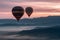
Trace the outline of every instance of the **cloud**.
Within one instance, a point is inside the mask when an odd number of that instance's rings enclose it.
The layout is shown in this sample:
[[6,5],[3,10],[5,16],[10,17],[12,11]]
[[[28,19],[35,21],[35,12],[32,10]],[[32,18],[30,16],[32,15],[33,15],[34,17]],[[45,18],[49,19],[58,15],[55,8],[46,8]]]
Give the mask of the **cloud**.
[[54,3],[60,2],[60,0],[18,0],[20,1],[16,0],[9,0],[7,1],[16,2],[56,2]]
[[[33,7],[36,12],[54,12],[52,11],[56,12],[53,10],[56,10],[57,13],[59,11],[53,8],[51,7],[55,6],[60,5],[60,3],[53,3],[56,2],[60,2],[60,0],[0,0],[0,12],[10,12],[14,6],[20,6],[24,7],[24,8],[29,6]],[[51,2],[52,2],[52,3],[51,4]]]
[[16,2],[60,2],[60,0],[2,0],[5,1]]
[[33,2],[56,2],[54,3],[60,2],[60,0],[26,0],[24,1]]
[[60,12],[60,9],[46,9],[48,8],[44,9],[40,8],[41,9],[35,9],[35,11],[40,12]]
[[0,12],[7,12],[10,8],[10,6],[5,4],[0,4]]

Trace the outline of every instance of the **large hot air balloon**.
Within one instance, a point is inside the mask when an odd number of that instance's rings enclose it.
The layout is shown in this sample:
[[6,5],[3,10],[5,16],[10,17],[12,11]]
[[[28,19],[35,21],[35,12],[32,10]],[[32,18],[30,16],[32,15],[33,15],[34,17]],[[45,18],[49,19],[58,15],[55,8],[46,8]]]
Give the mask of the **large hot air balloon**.
[[25,10],[28,16],[30,17],[33,11],[33,8],[31,7],[27,7]]
[[24,14],[24,9],[23,8],[19,6],[15,6],[12,10],[13,17],[14,16],[17,20],[18,22],[19,20]]

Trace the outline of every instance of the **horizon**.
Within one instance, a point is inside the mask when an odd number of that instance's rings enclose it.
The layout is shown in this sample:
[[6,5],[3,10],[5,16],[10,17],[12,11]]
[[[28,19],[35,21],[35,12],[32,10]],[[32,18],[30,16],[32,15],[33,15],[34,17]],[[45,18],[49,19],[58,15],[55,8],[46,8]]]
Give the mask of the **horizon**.
[[[22,18],[19,20],[26,19],[33,19],[42,18],[53,17],[60,17],[60,16],[47,16],[45,17],[41,17],[29,18],[30,17],[26,18]],[[16,18],[8,18],[11,19],[16,20]],[[3,19],[9,19],[7,18],[0,18]]]

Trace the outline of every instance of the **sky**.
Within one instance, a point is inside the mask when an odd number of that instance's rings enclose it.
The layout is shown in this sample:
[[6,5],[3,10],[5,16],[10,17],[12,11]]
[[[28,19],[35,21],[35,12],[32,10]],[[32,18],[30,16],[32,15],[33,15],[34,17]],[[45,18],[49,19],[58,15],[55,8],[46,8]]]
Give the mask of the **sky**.
[[[32,18],[41,17],[54,16],[60,16],[60,0],[0,0],[0,19],[14,19],[16,17],[13,16],[11,11],[13,7],[18,6],[20,6],[24,8],[24,11],[26,7],[32,7],[34,11],[33,12],[31,16],[29,17]],[[25,11],[24,14],[22,18],[29,18],[26,13]]]

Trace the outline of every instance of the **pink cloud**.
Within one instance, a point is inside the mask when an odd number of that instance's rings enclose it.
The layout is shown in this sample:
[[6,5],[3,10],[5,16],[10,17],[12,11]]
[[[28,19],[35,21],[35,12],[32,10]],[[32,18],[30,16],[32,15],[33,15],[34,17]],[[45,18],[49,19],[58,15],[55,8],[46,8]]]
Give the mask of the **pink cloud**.
[[[0,17],[3,18],[15,18],[12,16],[12,12],[11,11],[14,6],[22,6],[25,10],[26,7],[31,6],[34,10],[33,15],[32,13],[31,18],[34,17],[38,17],[51,15],[55,15],[56,12],[59,12],[60,14],[60,7],[57,6],[60,6],[60,3],[58,3],[54,2],[58,0],[53,1],[55,0],[18,0],[20,1],[14,0],[7,0],[9,1],[5,0],[1,0],[0,3]],[[21,18],[28,18],[28,17],[25,13],[24,16]],[[54,14],[50,14],[49,14],[50,11],[52,13]],[[36,14],[34,13],[37,12]],[[52,1],[52,2],[51,3],[51,1]],[[5,13],[2,13],[3,12]],[[9,12],[10,12],[10,13],[9,14]],[[38,14],[38,12],[39,12],[39,13]],[[53,13],[53,12],[54,12],[55,13]],[[57,14],[56,13],[56,15],[57,15]]]

